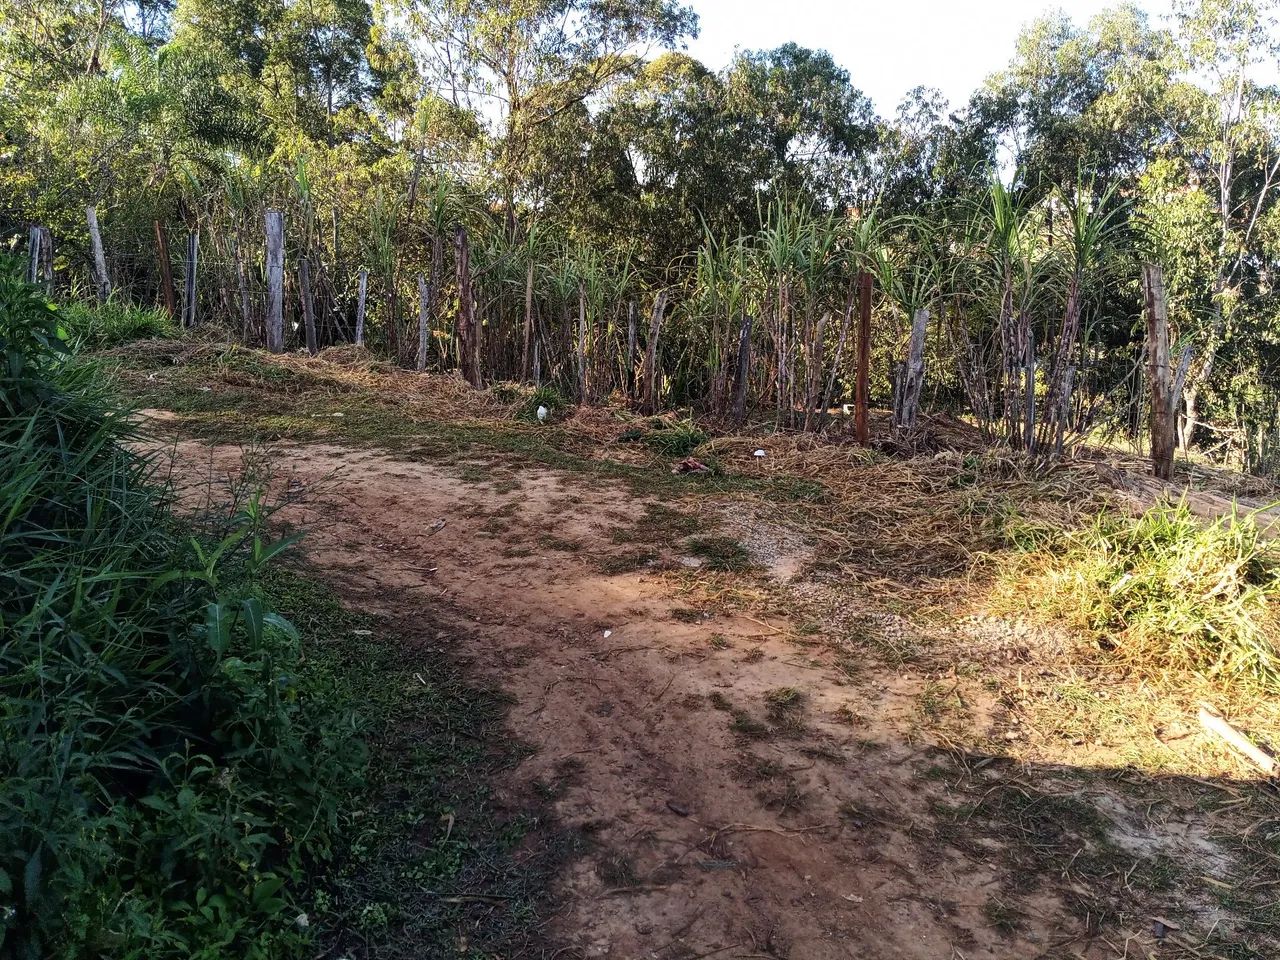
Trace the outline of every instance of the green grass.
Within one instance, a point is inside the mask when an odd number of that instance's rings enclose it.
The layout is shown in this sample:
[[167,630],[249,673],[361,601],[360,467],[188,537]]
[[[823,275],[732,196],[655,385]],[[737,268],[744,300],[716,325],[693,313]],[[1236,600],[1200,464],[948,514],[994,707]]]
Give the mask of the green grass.
[[116,347],[137,340],[174,337],[178,329],[165,310],[155,307],[142,307],[111,300],[103,304],[80,302],[72,302],[58,306],[59,324],[73,348],[90,350]]
[[1232,514],[1209,522],[1196,517],[1184,503],[1157,507],[1135,518],[1103,514],[1088,528],[1069,534],[1051,550],[1031,555],[1049,569],[1043,590],[1035,597],[1038,607],[1087,631],[1101,647],[1134,664],[1199,672],[1211,677],[1276,683],[1278,670],[1276,600],[1280,598],[1280,548],[1262,536],[1253,514]]
[[[332,868],[316,879],[305,907],[315,933],[315,952],[346,957],[375,945],[378,957],[407,960],[423,956],[492,957],[536,941],[536,925],[555,869],[564,857],[582,852],[582,838],[553,827],[537,791],[520,807],[498,802],[491,789],[494,778],[513,768],[527,752],[502,729],[506,698],[471,683],[451,657],[436,645],[426,647],[403,634],[395,622],[348,610],[331,590],[305,573],[276,567],[264,579],[264,593],[312,639],[310,670],[333,678],[349,701],[359,705],[361,730],[370,752],[366,784],[344,815],[344,845]],[[411,628],[416,636],[438,634],[418,620]],[[459,931],[466,930],[467,947],[459,950]]]
[[5,956],[290,957],[306,953],[308,933],[292,921],[309,871],[331,860],[338,846],[340,815],[363,770],[364,750],[346,704],[329,679],[310,671],[303,634],[263,597],[258,576],[287,544],[264,536],[265,512],[252,497],[198,527],[171,513],[171,494],[155,477],[153,464],[135,450],[130,414],[101,392],[90,368],[67,366],[56,315],[6,262],[0,272],[0,427],[0,731],[0,953]]
[[741,543],[729,537],[716,535],[695,538],[685,546],[689,553],[703,560],[703,568],[710,570],[724,572],[739,572],[747,570],[751,567],[750,554]]

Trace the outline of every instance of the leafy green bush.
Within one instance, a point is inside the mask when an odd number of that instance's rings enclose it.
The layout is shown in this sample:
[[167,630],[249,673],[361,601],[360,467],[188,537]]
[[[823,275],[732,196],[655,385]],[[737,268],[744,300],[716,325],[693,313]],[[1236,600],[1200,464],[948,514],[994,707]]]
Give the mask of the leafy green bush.
[[1253,515],[1231,515],[1209,522],[1198,519],[1183,502],[1153,509],[1135,518],[1103,514],[1091,527],[1068,536],[1062,552],[1051,562],[1048,587],[1036,601],[1089,630],[1099,643],[1132,660],[1200,671],[1210,675],[1275,681],[1277,674],[1277,622],[1272,604],[1280,595],[1280,548],[1262,536]]
[[143,339],[169,338],[176,334],[176,327],[166,311],[157,307],[147,308],[111,300],[104,304],[75,302],[59,306],[58,313],[63,331],[75,349],[104,349]]
[[256,585],[257,572],[286,545],[263,539],[263,510],[251,501],[217,530],[185,535],[149,460],[130,449],[130,419],[92,387],[92,371],[64,366],[56,313],[4,263],[0,263],[0,554],[0,953],[8,957],[284,957],[300,952],[307,938],[290,911],[306,863],[329,854],[347,795],[358,780],[364,754],[332,683],[307,675],[299,633],[265,603]]

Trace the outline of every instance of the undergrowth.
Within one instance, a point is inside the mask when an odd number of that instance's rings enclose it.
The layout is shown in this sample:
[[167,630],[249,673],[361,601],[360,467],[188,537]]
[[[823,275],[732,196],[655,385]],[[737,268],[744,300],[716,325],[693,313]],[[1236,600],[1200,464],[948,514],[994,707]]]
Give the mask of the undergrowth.
[[1223,680],[1247,679],[1273,684],[1277,681],[1277,622],[1273,604],[1280,596],[1280,548],[1264,537],[1253,514],[1232,514],[1208,522],[1195,516],[1184,502],[1156,507],[1136,517],[1102,514],[1088,527],[1065,535],[1024,558],[1018,566],[1019,578],[1034,570],[1039,589],[1028,590],[1025,581],[1017,589],[1041,611],[1086,632],[1100,647],[1135,665],[1196,672]]
[[175,325],[165,310],[157,307],[141,307],[113,300],[102,303],[73,302],[59,306],[58,313],[62,332],[75,349],[102,349],[114,347],[138,340],[173,337],[177,331]]
[[195,532],[176,519],[151,462],[128,445],[135,439],[127,413],[95,390],[92,369],[66,365],[57,314],[8,262],[0,268],[0,530],[0,820],[0,954],[10,957],[280,958],[302,954],[309,937],[295,910],[308,867],[332,856],[345,800],[359,782],[365,755],[336,683],[309,671],[302,635],[264,597],[257,582],[265,565],[289,544],[264,538],[264,512],[252,499],[217,527]]

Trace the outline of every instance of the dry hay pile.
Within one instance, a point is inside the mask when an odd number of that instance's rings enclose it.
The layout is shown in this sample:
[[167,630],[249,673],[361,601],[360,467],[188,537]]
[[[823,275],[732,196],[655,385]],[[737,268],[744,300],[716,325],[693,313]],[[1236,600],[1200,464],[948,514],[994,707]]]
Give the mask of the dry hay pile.
[[1071,527],[1113,502],[1090,472],[1069,465],[1052,468],[997,450],[967,452],[950,448],[904,457],[807,434],[776,434],[768,438],[721,436],[699,448],[733,472],[768,480],[784,487],[806,481],[813,495],[770,500],[776,509],[790,514],[819,540],[820,566],[854,578],[876,592],[898,594],[953,588],[984,568],[987,557],[1026,538]]

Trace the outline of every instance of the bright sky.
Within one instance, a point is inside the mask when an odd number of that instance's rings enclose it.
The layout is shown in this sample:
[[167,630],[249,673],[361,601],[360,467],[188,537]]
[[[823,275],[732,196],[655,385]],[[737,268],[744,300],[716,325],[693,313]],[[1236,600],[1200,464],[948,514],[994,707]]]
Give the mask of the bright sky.
[[[688,0],[701,18],[700,36],[688,47],[691,54],[716,70],[728,63],[735,49],[768,49],[792,41],[804,46],[828,50],[850,73],[854,85],[871,97],[879,114],[890,117],[905,93],[919,84],[940,88],[955,108],[961,106],[989,74],[1003,67],[1010,60],[1017,35],[1026,23],[1059,8],[1080,25],[1100,11],[1117,4],[1118,0],[841,0]],[[1171,9],[1171,0],[1138,0],[1156,22]]]

